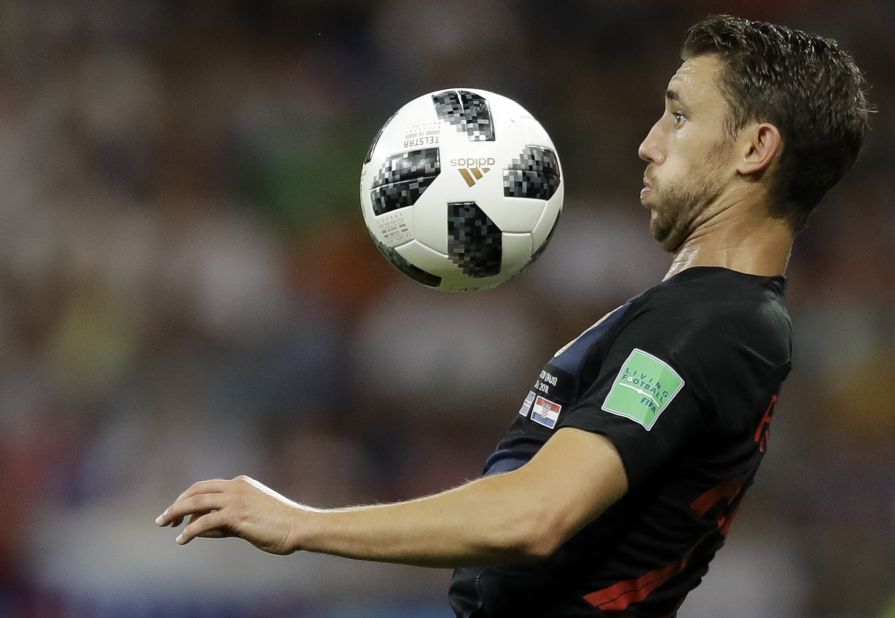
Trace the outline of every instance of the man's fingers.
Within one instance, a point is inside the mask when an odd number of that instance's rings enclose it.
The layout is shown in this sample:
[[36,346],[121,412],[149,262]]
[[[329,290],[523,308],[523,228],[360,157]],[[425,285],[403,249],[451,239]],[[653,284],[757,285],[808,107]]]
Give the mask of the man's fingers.
[[194,483],[177,497],[173,503],[163,513],[157,517],[155,521],[157,525],[162,526],[170,525],[176,527],[182,522],[183,517],[173,517],[171,509],[173,506],[195,495],[221,493],[226,490],[227,485],[230,481],[219,479],[213,479]]
[[225,491],[227,485],[230,481],[219,479],[213,479],[211,480],[201,481],[194,483],[179,495],[175,501],[176,502],[195,495],[200,494],[219,493]]
[[200,515],[215,510],[221,510],[227,499],[224,493],[207,493],[205,494],[200,494],[177,500],[162,513],[156,520],[156,524],[160,526],[170,525],[175,526],[179,525],[182,521],[184,517],[191,515]]
[[194,483],[178,496],[172,504],[160,515],[155,520],[156,524],[160,526],[178,526],[182,521],[183,517],[173,518],[170,511],[171,507],[187,499],[197,495],[208,494],[216,494],[230,492],[238,488],[238,483],[244,481],[253,481],[247,477],[240,476],[230,480],[216,479],[201,481]]
[[226,515],[220,511],[214,511],[194,518],[188,526],[175,539],[178,544],[185,545],[194,538],[199,536],[220,538],[228,535],[229,530]]

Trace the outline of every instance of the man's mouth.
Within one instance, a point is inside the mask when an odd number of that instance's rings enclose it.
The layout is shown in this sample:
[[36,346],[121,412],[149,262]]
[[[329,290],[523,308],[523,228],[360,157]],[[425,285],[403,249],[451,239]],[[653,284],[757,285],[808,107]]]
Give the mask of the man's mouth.
[[653,192],[653,188],[651,183],[644,177],[642,181],[643,185],[640,194],[641,200]]

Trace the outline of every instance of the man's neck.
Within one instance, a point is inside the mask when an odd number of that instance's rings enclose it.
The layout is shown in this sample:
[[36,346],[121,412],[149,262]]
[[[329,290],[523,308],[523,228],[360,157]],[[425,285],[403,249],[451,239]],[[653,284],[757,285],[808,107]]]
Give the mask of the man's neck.
[[790,226],[785,220],[772,218],[764,214],[754,216],[753,209],[742,210],[731,208],[700,224],[675,253],[665,280],[688,268],[696,266],[717,266],[749,274],[764,276],[777,276],[785,273],[794,237]]

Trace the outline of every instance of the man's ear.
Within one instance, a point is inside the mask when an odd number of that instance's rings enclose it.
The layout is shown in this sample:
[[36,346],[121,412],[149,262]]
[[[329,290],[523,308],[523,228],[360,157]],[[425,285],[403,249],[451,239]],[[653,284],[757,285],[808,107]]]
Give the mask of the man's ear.
[[742,155],[737,166],[737,171],[741,174],[746,175],[761,174],[768,170],[779,153],[783,145],[782,138],[777,127],[769,123],[757,123],[744,128],[741,132]]

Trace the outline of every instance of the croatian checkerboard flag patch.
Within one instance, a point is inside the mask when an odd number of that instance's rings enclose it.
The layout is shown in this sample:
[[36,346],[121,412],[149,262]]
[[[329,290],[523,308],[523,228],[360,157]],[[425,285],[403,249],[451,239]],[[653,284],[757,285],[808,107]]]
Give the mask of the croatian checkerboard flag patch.
[[544,398],[539,395],[535,400],[531,415],[532,420],[550,429],[554,429],[562,406]]

